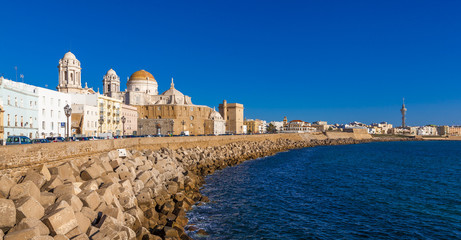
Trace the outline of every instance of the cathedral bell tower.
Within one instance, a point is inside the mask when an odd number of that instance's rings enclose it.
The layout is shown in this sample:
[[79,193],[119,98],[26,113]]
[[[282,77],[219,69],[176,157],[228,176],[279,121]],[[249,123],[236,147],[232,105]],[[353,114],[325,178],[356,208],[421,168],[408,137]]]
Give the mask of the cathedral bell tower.
[[80,61],[76,59],[75,55],[69,51],[65,54],[63,58],[59,60],[59,66],[58,64],[59,74],[59,84],[56,89],[60,92],[71,93],[81,93],[83,89],[81,85],[81,72]]
[[119,77],[113,69],[111,68],[106,74],[103,78],[103,94],[106,96],[112,97],[113,94],[116,93],[120,92],[120,79]]

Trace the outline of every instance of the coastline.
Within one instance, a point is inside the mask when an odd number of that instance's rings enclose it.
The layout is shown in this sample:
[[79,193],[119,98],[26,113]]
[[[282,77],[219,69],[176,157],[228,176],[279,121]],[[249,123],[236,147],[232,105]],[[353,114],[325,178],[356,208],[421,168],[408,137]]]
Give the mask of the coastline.
[[[28,169],[25,175],[20,178],[17,185],[4,174],[0,182],[9,186],[6,196],[12,201],[25,197],[36,198],[44,210],[38,217],[50,230],[51,235],[61,233],[69,238],[78,237],[96,239],[118,237],[122,239],[190,239],[183,228],[189,223],[184,213],[199,201],[207,201],[207,197],[200,194],[199,189],[204,182],[205,176],[225,167],[236,165],[247,160],[259,158],[293,149],[326,145],[340,145],[364,143],[380,141],[405,141],[418,139],[326,139],[294,140],[280,138],[276,140],[252,141],[240,141],[212,147],[200,148],[202,147],[152,150],[131,150],[126,152],[126,156],[115,150],[85,159],[77,159],[49,168],[45,165]],[[3,231],[13,235],[25,229],[18,228],[24,219],[13,217],[9,225],[1,227]],[[50,220],[57,215],[63,214],[64,209],[67,213],[65,225],[68,229],[62,229]],[[26,196],[15,196],[15,189],[27,189]],[[39,192],[39,195],[27,196],[30,192]],[[18,211],[18,206],[13,204],[14,210]]]

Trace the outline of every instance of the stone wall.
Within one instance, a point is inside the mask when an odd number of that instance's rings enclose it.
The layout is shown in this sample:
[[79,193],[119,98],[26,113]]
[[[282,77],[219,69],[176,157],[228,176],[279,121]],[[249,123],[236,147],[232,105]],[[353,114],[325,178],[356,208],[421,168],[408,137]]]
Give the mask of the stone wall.
[[122,148],[132,150],[146,150],[144,149],[157,150],[164,147],[170,149],[202,147],[201,148],[220,146],[231,143],[246,141],[257,142],[267,140],[276,141],[279,139],[286,139],[294,141],[323,140],[328,138],[333,139],[345,139],[349,138],[358,139],[366,139],[362,136],[356,137],[354,133],[332,132],[327,132],[326,136],[323,134],[297,133],[275,134],[251,135],[202,136],[168,137],[133,138],[91,141],[75,142],[69,142],[42,144],[0,146],[0,169],[13,169],[19,167],[23,167],[46,163],[61,162],[69,159],[85,157],[99,154]]

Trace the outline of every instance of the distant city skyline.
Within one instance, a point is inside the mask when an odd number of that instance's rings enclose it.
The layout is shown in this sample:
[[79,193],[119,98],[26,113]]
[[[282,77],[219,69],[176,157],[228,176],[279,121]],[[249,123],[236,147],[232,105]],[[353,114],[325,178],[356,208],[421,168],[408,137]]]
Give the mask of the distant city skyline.
[[56,1],[38,2],[26,1],[21,3],[5,2],[0,4],[4,21],[0,22],[3,36],[0,40],[0,75],[8,78],[55,90],[58,83],[58,61],[70,49],[82,63],[82,83],[102,92],[102,80],[105,73],[112,67],[120,77],[122,90],[126,88],[126,79],[137,70],[144,69],[152,73],[159,85],[159,92],[167,90],[173,76],[177,89],[194,98],[194,103],[217,107],[224,100],[245,104],[245,117],[263,119],[267,121],[282,121],[284,116],[310,122],[321,120],[331,123],[346,123],[354,121],[369,123],[386,121],[400,127],[402,98],[406,98],[406,124],[410,126],[431,124],[444,125],[461,125],[461,58],[461,17],[458,13],[461,3],[424,1],[390,2],[381,3],[364,1],[349,2],[335,1],[330,2],[304,1],[281,3],[262,1],[224,3],[211,1],[174,3],[142,1],[131,3],[116,1],[110,3],[75,2],[63,4]]

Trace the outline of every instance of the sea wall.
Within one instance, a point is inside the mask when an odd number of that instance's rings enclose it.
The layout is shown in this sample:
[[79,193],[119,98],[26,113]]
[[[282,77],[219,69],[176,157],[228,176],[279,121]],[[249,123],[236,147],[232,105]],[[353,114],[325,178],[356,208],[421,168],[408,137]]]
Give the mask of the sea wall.
[[[135,145],[124,154],[116,150],[68,160],[54,166],[44,164],[28,169],[26,173],[18,179],[13,179],[4,174],[0,177],[0,238],[9,239],[29,239],[35,236],[42,239],[190,239],[184,231],[188,221],[185,214],[197,201],[207,202],[207,198],[199,194],[199,189],[206,175],[223,168],[237,164],[246,160],[265,156],[290,149],[325,145],[352,144],[371,141],[350,138],[336,139],[316,139],[304,140],[308,138],[322,138],[322,136],[292,135],[276,135],[218,138],[212,138],[215,142],[206,147],[197,146],[196,142],[174,138],[166,144],[170,148],[153,146],[140,150]],[[104,145],[91,148],[99,151],[110,147]],[[108,141],[116,147],[122,142]],[[78,146],[90,146],[77,142]],[[195,146],[190,148],[182,146]]]
[[[220,146],[231,143],[245,141],[257,142],[268,140],[275,141],[279,139],[286,139],[295,141],[308,140],[343,139],[351,138],[361,140],[366,138],[353,133],[335,132],[327,132],[327,134],[317,133],[300,133],[278,134],[248,135],[212,136],[169,137],[161,137],[117,139],[92,141],[54,143],[46,144],[17,145],[7,146],[0,146],[0,170],[23,168],[40,164],[51,164],[77,158],[87,157],[109,152],[116,149],[141,150],[149,149],[156,150],[163,148],[171,149],[200,147],[202,148]],[[369,139],[372,136],[368,135]]]

